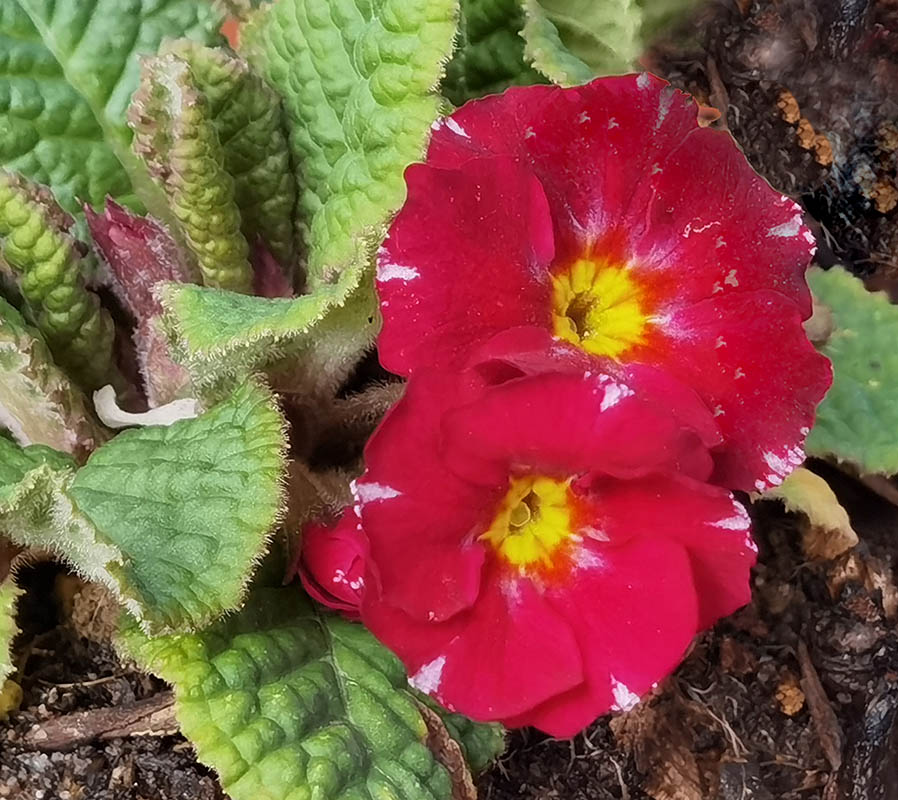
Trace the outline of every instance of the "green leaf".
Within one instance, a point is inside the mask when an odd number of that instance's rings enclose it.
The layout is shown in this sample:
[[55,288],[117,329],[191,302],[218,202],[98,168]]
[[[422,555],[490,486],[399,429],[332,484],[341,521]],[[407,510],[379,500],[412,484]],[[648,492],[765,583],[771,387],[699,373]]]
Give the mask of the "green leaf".
[[[290,356],[292,371],[298,376],[300,370],[313,373],[317,386],[333,385],[328,376],[341,373],[341,358],[346,349],[351,361],[372,339],[375,331],[373,321],[361,326],[356,320],[364,311],[347,302],[359,278],[359,267],[342,272],[336,284],[319,288],[315,293],[294,299],[267,299],[179,284],[168,284],[161,294],[165,311],[163,321],[175,358],[189,370],[197,386],[204,389]],[[329,313],[338,315],[320,330],[314,327]],[[314,386],[306,385],[307,391],[314,391]]]
[[650,42],[670,28],[674,27],[686,20],[691,12],[703,4],[707,4],[709,0],[637,0],[637,4],[642,10],[642,23],[640,33],[644,41]]
[[521,34],[525,20],[522,0],[461,0],[461,20],[457,50],[448,66],[443,84],[443,93],[457,106],[470,99],[501,91],[512,85],[526,85],[545,82],[545,78],[526,63],[524,56],[524,40]]
[[2,688],[6,678],[15,670],[11,660],[11,648],[13,640],[19,631],[15,621],[17,599],[22,593],[15,583],[12,575],[8,574],[4,579],[0,580],[0,688]]
[[[641,49],[642,11],[638,0],[462,0],[462,34],[458,49],[448,68],[444,88],[447,97],[458,105],[470,99],[500,91],[514,85],[525,85],[550,81],[565,86],[582,84],[598,76],[625,72],[631,69]],[[653,20],[653,24],[664,24],[666,18]],[[656,4],[652,6],[653,14],[661,13]]]
[[296,257],[293,235],[293,214],[296,201],[296,187],[292,172],[280,99],[245,62],[222,49],[207,48],[189,40],[180,40],[166,49],[188,62],[194,80],[208,102],[209,110],[223,150],[224,168],[234,178],[235,200],[241,212],[243,233],[251,244],[259,236],[285,269],[290,272]]
[[641,11],[635,0],[524,0],[526,20],[523,30],[525,42],[525,58],[536,69],[555,83],[566,86],[584,83],[597,76],[625,72],[631,69],[640,51],[639,29],[641,22]]
[[95,420],[85,396],[55,364],[40,333],[27,324],[16,309],[0,298],[0,426],[8,429],[20,445],[41,444],[72,454],[85,455],[106,438],[100,426]]
[[134,96],[129,112],[129,122],[135,133],[134,150],[146,162],[150,173],[166,194],[191,250],[196,257],[206,285],[246,293],[252,290],[252,273],[248,258],[248,244],[241,230],[241,215],[236,201],[234,180],[225,168],[225,158],[207,99],[198,87],[187,62],[170,53],[143,61],[140,89]]
[[434,121],[443,103],[436,91],[456,32],[457,0],[375,0],[365,3],[324,0],[281,0],[263,11],[241,32],[247,57],[282,95],[291,129],[290,140],[300,193],[300,212],[309,229],[305,239],[309,256],[308,279],[311,290],[334,281],[338,272],[352,267],[361,238],[380,239],[389,218],[405,199],[404,168],[422,156]]
[[224,790],[235,800],[449,800],[451,789],[449,776],[423,744],[427,732],[399,662],[362,627],[331,615],[321,615],[296,587],[254,589],[242,611],[201,632],[148,639],[133,624],[123,631],[122,642],[127,652],[148,669],[174,685],[180,728],[195,746],[200,760],[217,770]]
[[480,723],[460,714],[449,712],[428,696],[416,691],[415,695],[417,699],[438,714],[450,735],[462,746],[465,759],[475,776],[485,769],[506,750],[505,728],[497,723]]
[[4,260],[20,277],[21,290],[38,328],[45,337],[55,359],[89,390],[107,383],[121,383],[113,358],[114,328],[111,316],[100,307],[98,298],[86,289],[84,279],[85,263],[66,229],[71,222],[46,189],[30,183],[16,175],[0,170],[0,246]]
[[[374,336],[377,314],[369,265],[390,217],[405,199],[404,168],[421,156],[442,102],[435,90],[455,32],[456,0],[378,0],[363,10],[351,3],[333,4],[324,0],[283,0],[259,12],[241,34],[249,59],[282,95],[291,129],[290,144],[297,173],[308,260],[309,295],[292,301],[253,300],[246,302],[181,288],[168,291],[166,324],[181,355],[199,385],[210,385],[231,371],[260,367],[289,354],[296,365],[292,372],[309,376],[316,386],[336,386]],[[238,305],[243,318],[233,317]],[[221,366],[225,356],[233,365]]]
[[208,3],[188,0],[5,0],[0,3],[0,134],[0,165],[51,186],[65,209],[78,212],[80,199],[99,207],[107,193],[131,205],[136,204],[133,183],[141,180],[135,159],[128,152],[129,133],[125,125],[125,110],[138,81],[138,54],[155,53],[163,38],[183,36],[211,43],[219,40],[220,13]]
[[841,268],[835,267],[825,271],[815,269],[808,272],[808,280],[816,299],[831,309],[833,320],[833,331],[819,350],[832,361],[834,375],[832,386],[818,409],[816,422],[807,440],[808,455],[833,458],[855,464],[863,474],[898,474],[898,389],[898,352],[894,344],[898,339],[898,310],[882,292],[868,293],[862,282]]
[[240,604],[252,567],[264,550],[279,513],[285,441],[281,418],[268,391],[251,382],[196,419],[126,431],[98,449],[77,473],[57,455],[33,447],[11,452],[15,445],[0,438],[0,533],[21,545],[51,549],[65,558],[87,578],[107,584],[147,629],[155,631],[199,627]]
[[75,462],[65,454],[43,445],[32,445],[25,447],[20,447],[4,436],[0,436],[0,504],[8,503],[10,498],[15,494],[19,486],[32,471],[45,467],[52,471],[61,471],[74,468]]

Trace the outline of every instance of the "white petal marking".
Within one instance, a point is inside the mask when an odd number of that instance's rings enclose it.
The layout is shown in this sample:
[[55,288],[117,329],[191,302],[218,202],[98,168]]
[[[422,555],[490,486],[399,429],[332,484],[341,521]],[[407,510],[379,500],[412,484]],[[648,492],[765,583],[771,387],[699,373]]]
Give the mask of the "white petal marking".
[[629,387],[625,385],[612,382],[605,385],[604,390],[604,395],[600,405],[600,412],[603,412],[617,405],[620,400],[633,395],[633,390]]
[[770,228],[766,234],[770,237],[776,237],[787,238],[796,236],[800,232],[802,225],[802,216],[799,212],[790,221]]
[[420,276],[417,268],[388,263],[380,266],[377,271],[377,281],[384,282],[395,280],[409,281]]
[[446,127],[455,134],[464,138],[470,138],[469,134],[464,129],[457,121],[450,117],[445,120]]
[[640,697],[630,690],[626,685],[619,681],[612,675],[611,682],[612,694],[615,700],[611,710],[622,711],[631,711],[640,701]]
[[370,483],[363,482],[354,484],[353,491],[357,500],[363,505],[370,502],[389,500],[393,498],[399,497],[402,493],[391,487],[374,482]]
[[446,656],[442,655],[422,666],[414,675],[409,678],[409,684],[418,690],[426,694],[431,695],[435,693],[438,689],[441,681],[442,674],[446,661]]

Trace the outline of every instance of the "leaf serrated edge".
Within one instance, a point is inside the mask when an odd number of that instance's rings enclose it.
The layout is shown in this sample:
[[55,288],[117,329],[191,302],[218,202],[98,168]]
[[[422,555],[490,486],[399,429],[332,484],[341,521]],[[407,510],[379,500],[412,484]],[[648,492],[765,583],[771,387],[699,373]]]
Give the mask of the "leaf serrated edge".
[[16,671],[11,658],[11,646],[16,636],[21,632],[16,623],[16,614],[18,599],[25,593],[15,582],[14,572],[10,571],[8,575],[0,581],[0,646],[7,648],[7,652],[0,652],[0,689],[8,677]]
[[[229,615],[237,613],[244,607],[256,571],[264,559],[287,513],[286,502],[288,487],[287,471],[289,444],[289,425],[273,392],[261,376],[252,375],[236,390],[258,391],[260,396],[247,412],[247,416],[260,406],[272,412],[277,421],[277,436],[279,444],[276,455],[276,496],[273,513],[267,523],[257,551],[251,558],[248,567],[235,589],[233,598],[226,609],[177,626],[161,625],[148,619],[139,613],[139,607],[132,607],[123,602],[126,609],[145,635],[152,637],[199,631]],[[115,595],[121,600],[122,593],[119,587]],[[113,577],[121,587],[121,579]]]

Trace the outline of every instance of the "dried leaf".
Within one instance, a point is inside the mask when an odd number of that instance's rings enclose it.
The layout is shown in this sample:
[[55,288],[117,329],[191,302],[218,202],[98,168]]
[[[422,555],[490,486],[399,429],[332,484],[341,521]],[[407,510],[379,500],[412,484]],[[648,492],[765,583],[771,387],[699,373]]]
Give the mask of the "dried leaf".
[[857,533],[852,528],[848,515],[825,480],[814,473],[804,468],[798,468],[779,486],[769,490],[761,496],[765,499],[777,499],[782,501],[787,510],[804,514],[807,520],[802,539],[803,549],[809,558],[834,559],[858,543]]
[[438,762],[446,768],[452,781],[452,800],[477,800],[477,792],[461,746],[450,734],[439,715],[424,704],[419,703],[419,709],[428,731],[426,744]]

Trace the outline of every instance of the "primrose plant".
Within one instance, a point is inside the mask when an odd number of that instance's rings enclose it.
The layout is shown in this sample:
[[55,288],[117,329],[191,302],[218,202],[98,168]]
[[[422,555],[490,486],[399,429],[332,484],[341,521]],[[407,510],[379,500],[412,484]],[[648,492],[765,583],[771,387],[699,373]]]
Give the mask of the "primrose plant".
[[[696,102],[649,74],[594,79],[630,68],[645,36],[665,23],[671,3],[412,0],[235,2],[72,0],[13,0],[0,7],[0,43],[21,69],[0,82],[0,317],[0,554],[0,660],[0,679],[12,678],[19,561],[47,552],[106,589],[123,611],[117,643],[123,655],[174,685],[179,726],[234,800],[471,797],[471,777],[503,749],[502,726],[534,725],[556,736],[572,736],[606,711],[628,709],[675,668],[696,633],[746,603],[756,551],[746,510],[731,492],[777,487],[804,458],[803,445],[832,373],[803,334],[812,303],[804,275],[815,246],[798,207],[755,175],[728,134],[699,126]],[[232,48],[219,35],[227,5]]]

